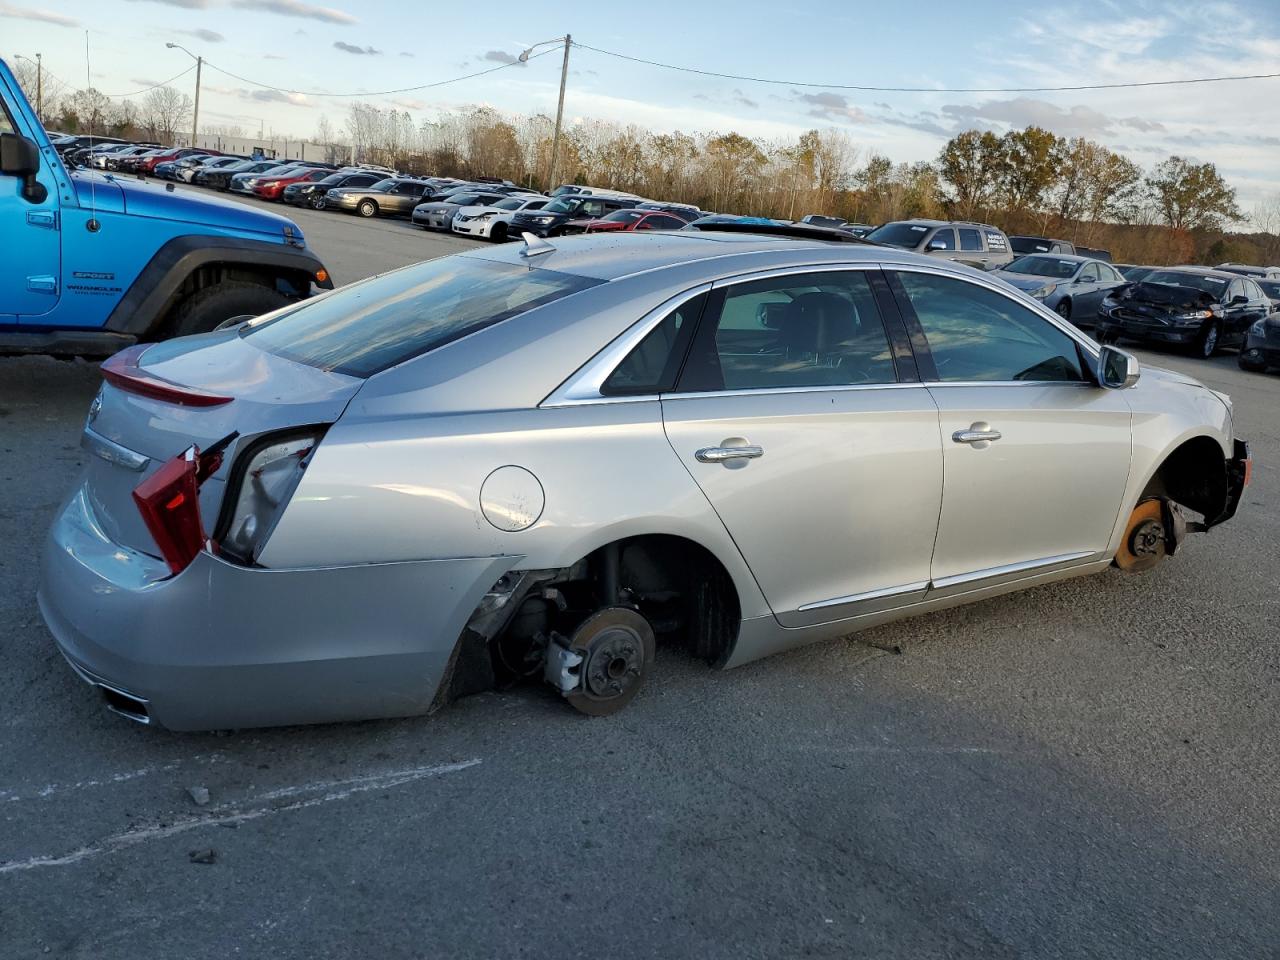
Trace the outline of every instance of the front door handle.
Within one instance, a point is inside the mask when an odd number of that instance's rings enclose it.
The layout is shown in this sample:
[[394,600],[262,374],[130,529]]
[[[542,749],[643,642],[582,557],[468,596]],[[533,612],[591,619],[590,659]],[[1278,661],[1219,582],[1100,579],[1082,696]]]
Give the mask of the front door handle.
[[695,458],[701,463],[723,463],[727,464],[731,461],[756,459],[762,456],[764,452],[762,447],[745,443],[729,445],[727,440],[724,445],[699,449],[695,454]]
[[973,423],[968,429],[960,430],[953,433],[953,441],[957,443],[969,444],[976,449],[986,449],[991,442],[1002,439],[1002,435],[999,431],[991,428],[990,424],[984,421],[979,421]]

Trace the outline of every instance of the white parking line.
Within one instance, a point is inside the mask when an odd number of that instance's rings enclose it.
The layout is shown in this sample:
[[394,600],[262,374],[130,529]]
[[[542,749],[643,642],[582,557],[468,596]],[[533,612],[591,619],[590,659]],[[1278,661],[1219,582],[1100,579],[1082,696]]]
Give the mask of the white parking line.
[[33,788],[26,792],[0,789],[0,802],[13,802],[34,799],[43,799],[56,794],[95,787],[108,786],[112,784],[125,782],[163,772],[171,772],[188,763],[211,764],[226,762],[226,757],[221,754],[211,754],[191,757],[185,760],[170,761],[156,766],[104,775],[94,778],[72,783],[48,783],[37,789]]
[[303,809],[334,801],[344,800],[359,793],[388,788],[460,771],[481,764],[478,758],[447,764],[410,768],[342,780],[323,781],[278,789],[254,798],[259,802],[271,802],[290,797],[301,797],[283,804],[242,809],[212,810],[208,815],[186,818],[161,826],[140,828],[104,838],[62,855],[44,855],[0,864],[0,875],[47,867],[70,865],[99,855],[116,852],[148,841],[165,838],[203,827],[236,824],[276,814]]

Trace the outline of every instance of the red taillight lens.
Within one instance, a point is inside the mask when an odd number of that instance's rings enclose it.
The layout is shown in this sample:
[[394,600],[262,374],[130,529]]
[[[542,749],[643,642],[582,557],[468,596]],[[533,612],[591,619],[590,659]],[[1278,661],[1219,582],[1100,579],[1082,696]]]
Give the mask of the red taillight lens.
[[203,529],[198,500],[198,476],[200,461],[198,450],[194,446],[164,464],[134,490],[132,495],[146,525],[173,574],[179,573],[189,565],[203,548],[207,538]]
[[209,540],[203,528],[198,497],[200,485],[221,467],[225,449],[240,435],[236,431],[214,443],[203,453],[194,445],[164,464],[133,491],[132,495],[146,525],[172,572],[177,574],[187,567]]

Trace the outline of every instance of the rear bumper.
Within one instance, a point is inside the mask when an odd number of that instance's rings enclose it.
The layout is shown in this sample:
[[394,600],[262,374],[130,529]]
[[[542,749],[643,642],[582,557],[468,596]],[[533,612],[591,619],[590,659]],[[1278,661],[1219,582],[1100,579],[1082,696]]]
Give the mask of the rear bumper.
[[127,715],[179,731],[313,723],[420,714],[429,710],[460,634],[483,595],[519,557],[488,557],[284,570],[237,567],[204,552],[181,574],[169,578],[161,561],[111,542],[96,522],[84,491],[78,491],[56,519],[44,549],[38,599],[41,612],[61,651],[82,678],[102,690],[110,706]]

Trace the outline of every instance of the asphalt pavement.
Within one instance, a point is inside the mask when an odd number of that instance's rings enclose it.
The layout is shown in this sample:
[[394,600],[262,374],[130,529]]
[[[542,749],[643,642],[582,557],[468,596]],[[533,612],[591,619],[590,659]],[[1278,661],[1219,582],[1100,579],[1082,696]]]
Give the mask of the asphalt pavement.
[[[1207,362],[1142,351],[1141,359],[1185,371],[1234,396],[1237,433],[1252,442],[1258,467],[1239,514],[1146,576],[1108,572],[896,624],[721,673],[668,653],[638,700],[614,719],[584,719],[539,687],[471,697],[430,718],[192,736],[144,728],[108,713],[55,651],[34,604],[39,544],[82,459],[77,437],[99,378],[94,364],[33,357],[0,362],[0,958],[575,958],[981,957],[1247,958],[1280,957],[1280,747],[1278,743],[1280,487],[1270,465],[1280,462],[1280,377],[1241,373],[1231,353]],[[294,216],[339,282],[473,245],[399,224],[303,210]]]

